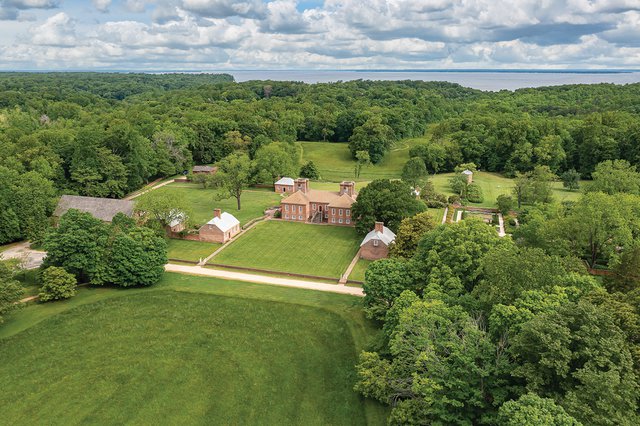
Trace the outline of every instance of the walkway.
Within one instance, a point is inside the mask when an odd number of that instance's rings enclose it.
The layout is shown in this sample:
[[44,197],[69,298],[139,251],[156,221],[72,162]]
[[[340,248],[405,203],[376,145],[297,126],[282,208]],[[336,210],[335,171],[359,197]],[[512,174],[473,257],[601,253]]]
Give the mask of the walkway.
[[230,271],[205,268],[198,266],[177,265],[169,263],[165,265],[165,270],[169,272],[174,272],[195,275],[212,277],[230,280],[244,281],[253,283],[306,289],[329,292],[352,295],[361,297],[365,295],[360,287],[353,287],[337,284],[330,284],[308,281],[273,277],[269,276],[250,274]]
[[22,266],[26,269],[34,269],[39,267],[42,263],[46,255],[45,251],[34,250],[30,248],[30,242],[24,241],[13,245],[0,253],[0,257],[4,259],[20,259]]
[[124,198],[126,200],[131,200],[136,198],[151,191],[159,188],[174,182],[174,178],[170,178],[169,180],[166,180],[156,185],[155,185],[148,189],[132,194],[131,194]]

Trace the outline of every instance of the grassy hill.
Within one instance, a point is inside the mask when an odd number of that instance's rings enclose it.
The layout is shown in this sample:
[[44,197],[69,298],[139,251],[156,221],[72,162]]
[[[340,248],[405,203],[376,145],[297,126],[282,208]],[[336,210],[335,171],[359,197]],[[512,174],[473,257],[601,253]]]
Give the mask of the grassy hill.
[[364,319],[359,299],[349,296],[172,274],[166,274],[160,285],[147,289],[82,289],[79,295],[69,301],[30,306],[10,315],[0,331],[0,380],[3,384],[0,401],[3,407],[3,423],[16,425],[27,424],[263,424],[267,425],[384,424],[386,410],[377,404],[364,400],[353,391],[354,369],[358,352],[375,336],[374,326]]

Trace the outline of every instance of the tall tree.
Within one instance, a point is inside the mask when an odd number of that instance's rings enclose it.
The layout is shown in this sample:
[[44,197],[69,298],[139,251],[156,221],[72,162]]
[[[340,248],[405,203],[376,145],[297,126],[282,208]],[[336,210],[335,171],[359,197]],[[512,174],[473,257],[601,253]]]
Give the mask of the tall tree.
[[246,154],[233,153],[219,162],[219,170],[214,176],[214,186],[220,191],[219,196],[223,198],[234,197],[237,202],[237,209],[241,210],[241,196],[244,189],[249,185],[252,169],[251,162]]
[[356,201],[353,205],[352,210],[352,215],[356,220],[356,229],[363,235],[372,230],[376,221],[381,221],[393,231],[397,230],[402,220],[407,217],[410,217],[422,211],[426,208],[423,202],[417,200],[410,186],[404,182],[400,181],[382,180],[375,180],[361,190]]
[[415,189],[421,188],[426,180],[427,178],[427,171],[424,162],[421,158],[415,157],[408,160],[403,167],[401,174],[402,179]]

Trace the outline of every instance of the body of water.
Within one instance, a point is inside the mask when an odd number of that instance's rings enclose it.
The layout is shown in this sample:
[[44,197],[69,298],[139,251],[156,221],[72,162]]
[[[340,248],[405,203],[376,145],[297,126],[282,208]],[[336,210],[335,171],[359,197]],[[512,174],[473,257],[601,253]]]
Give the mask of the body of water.
[[368,80],[389,80],[393,81],[402,80],[442,81],[457,83],[463,86],[487,91],[514,90],[522,88],[574,84],[584,84],[607,83],[624,84],[640,82],[640,72],[636,71],[491,71],[382,71],[302,70],[240,70],[236,71],[220,71],[232,74],[237,82],[253,80],[300,81],[308,83],[318,83],[355,80],[359,79]]

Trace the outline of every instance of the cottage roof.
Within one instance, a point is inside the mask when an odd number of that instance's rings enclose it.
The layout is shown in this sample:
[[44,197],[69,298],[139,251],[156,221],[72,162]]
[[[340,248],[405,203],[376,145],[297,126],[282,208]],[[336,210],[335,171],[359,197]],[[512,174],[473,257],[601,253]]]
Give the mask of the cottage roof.
[[169,223],[170,228],[178,225],[184,222],[186,218],[186,216],[184,212],[173,209],[169,214],[175,218]]
[[193,172],[206,172],[217,171],[217,167],[210,166],[206,165],[197,165],[193,167]]
[[70,209],[76,209],[80,211],[89,213],[96,218],[106,222],[111,222],[114,216],[118,213],[122,213],[129,217],[133,216],[134,202],[130,200],[123,200],[104,198],[90,197],[70,195],[62,195],[52,216],[60,217]]
[[383,225],[383,232],[379,232],[375,230],[370,231],[365,237],[360,245],[363,246],[367,243],[372,240],[377,240],[382,241],[382,243],[388,246],[395,240],[396,235],[390,229]]
[[289,177],[283,177],[276,182],[275,181],[275,185],[284,185],[293,186],[294,184],[294,179],[293,179]]
[[471,175],[474,173],[471,170],[467,169],[466,169],[460,173],[467,175]]
[[240,223],[234,216],[227,212],[223,212],[219,217],[215,217],[206,223],[208,224],[216,226],[220,231],[225,232],[231,229]]

